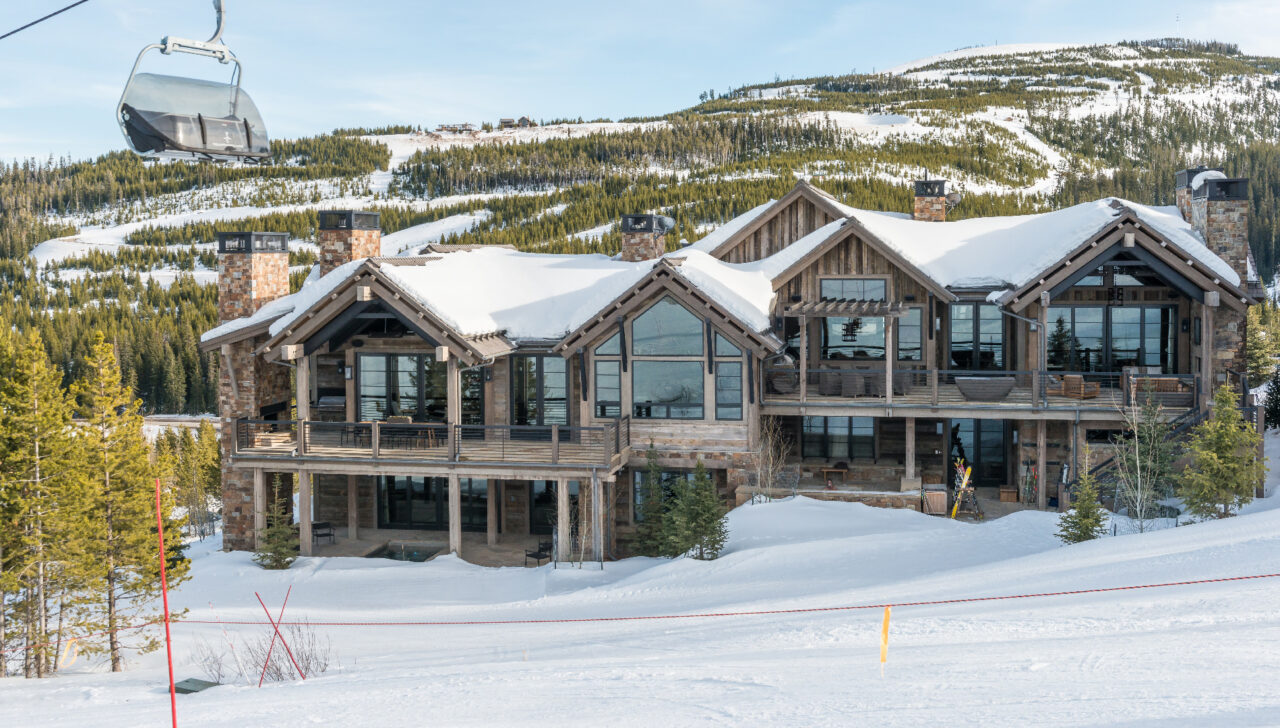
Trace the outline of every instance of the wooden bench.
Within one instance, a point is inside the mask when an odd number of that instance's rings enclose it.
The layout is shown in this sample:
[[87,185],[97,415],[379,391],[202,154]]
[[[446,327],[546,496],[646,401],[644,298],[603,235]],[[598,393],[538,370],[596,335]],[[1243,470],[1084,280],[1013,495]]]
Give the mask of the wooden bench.
[[840,474],[840,483],[844,483],[848,472],[847,468],[833,467],[828,468],[821,468],[820,471],[821,472],[824,485],[827,480],[832,479],[830,476],[834,474]]

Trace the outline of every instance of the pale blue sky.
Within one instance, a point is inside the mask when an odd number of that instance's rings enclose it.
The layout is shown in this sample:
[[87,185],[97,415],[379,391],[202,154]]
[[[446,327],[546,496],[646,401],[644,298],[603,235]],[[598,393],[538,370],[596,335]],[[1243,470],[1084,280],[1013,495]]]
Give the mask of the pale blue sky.
[[[1096,42],[1178,35],[1238,42],[1246,52],[1280,55],[1280,0],[1021,0],[822,2],[818,0],[648,0],[644,2],[441,2],[415,0],[227,0],[228,22],[224,38],[245,64],[244,86],[258,102],[273,137],[295,137],[345,126],[492,120],[502,116],[613,118],[663,113],[694,104],[700,91],[788,77],[880,69],[958,47],[1000,42]],[[83,5],[0,43],[0,159],[67,154],[78,158],[124,147],[113,118],[115,103],[137,51],[167,34],[205,39],[213,28],[210,0],[92,0]],[[71,0],[7,0],[0,4],[0,33],[63,6]],[[146,71],[190,73],[202,68],[216,78],[224,72],[215,61],[179,61],[154,54],[143,64]]]

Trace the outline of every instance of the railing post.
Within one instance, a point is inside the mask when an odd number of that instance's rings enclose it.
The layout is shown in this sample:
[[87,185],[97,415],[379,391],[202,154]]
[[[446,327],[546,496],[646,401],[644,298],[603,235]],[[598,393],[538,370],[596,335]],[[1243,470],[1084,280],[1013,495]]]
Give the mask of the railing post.
[[1033,370],[1031,374],[1032,378],[1032,399],[1033,407],[1040,407],[1042,403],[1040,393],[1043,386],[1043,382],[1042,371],[1038,370]]
[[560,433],[560,426],[556,424],[551,425],[552,447],[552,463],[558,463],[559,457]]
[[378,458],[380,455],[380,421],[374,420],[371,425],[371,454],[373,458]]
[[448,424],[447,440],[449,461],[457,461],[458,457],[458,449],[459,431],[460,425],[454,424]]
[[931,403],[933,407],[937,407],[939,403],[939,371],[935,369],[929,371],[929,375],[931,394]]
[[298,436],[297,449],[299,454],[305,454],[307,450],[307,444],[306,429],[307,422],[304,420],[297,421],[298,431]]

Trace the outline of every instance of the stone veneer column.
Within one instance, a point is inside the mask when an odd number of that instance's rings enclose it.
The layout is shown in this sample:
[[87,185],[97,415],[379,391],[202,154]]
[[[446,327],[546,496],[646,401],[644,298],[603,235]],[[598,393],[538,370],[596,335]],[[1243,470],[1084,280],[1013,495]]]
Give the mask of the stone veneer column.
[[377,229],[320,229],[317,235],[317,242],[319,249],[320,274],[325,275],[334,269],[351,261],[371,257],[381,256],[381,232]]
[[623,234],[621,246],[621,260],[628,262],[636,262],[655,259],[660,257],[666,252],[665,243],[665,234],[654,232],[630,232]]
[[[1240,277],[1243,286],[1248,276],[1248,241],[1249,199],[1215,199],[1210,195],[1193,193],[1191,201],[1192,223],[1200,232],[1209,248],[1230,265]],[[1227,381],[1228,371],[1242,372],[1245,368],[1244,347],[1246,320],[1244,313],[1225,306],[1216,308],[1213,316],[1212,345],[1213,368],[1215,383]],[[1220,184],[1220,180],[1205,180],[1205,187]]]
[[[262,405],[287,400],[289,395],[289,372],[286,367],[267,364],[251,353],[265,338],[257,337],[224,345],[219,352],[219,398],[221,465],[223,504],[223,546],[229,550],[247,550],[255,547],[254,471],[232,468],[230,463],[237,435],[235,419],[258,417]],[[286,251],[246,250],[219,254],[219,319],[224,322],[251,315],[268,302],[288,294],[288,255]],[[261,485],[265,502],[270,502],[273,474],[263,472]],[[292,479],[282,480],[282,500],[287,506],[291,504]]]

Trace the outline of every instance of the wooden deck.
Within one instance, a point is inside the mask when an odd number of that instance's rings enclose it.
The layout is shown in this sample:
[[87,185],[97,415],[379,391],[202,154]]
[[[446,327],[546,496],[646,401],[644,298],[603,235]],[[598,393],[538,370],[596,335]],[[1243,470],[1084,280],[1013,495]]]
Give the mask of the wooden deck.
[[557,465],[573,468],[616,467],[625,461],[627,453],[610,454],[598,443],[585,445],[568,442],[559,443],[555,450],[546,442],[491,441],[465,441],[460,443],[457,461],[452,460],[445,445],[417,448],[380,448],[376,459],[371,448],[327,446],[309,446],[303,454],[296,453],[296,445],[291,437],[274,436],[264,441],[260,439],[250,445],[237,448],[237,457],[262,457],[273,458],[366,461],[384,460],[430,464],[455,464],[472,463],[522,465]]

